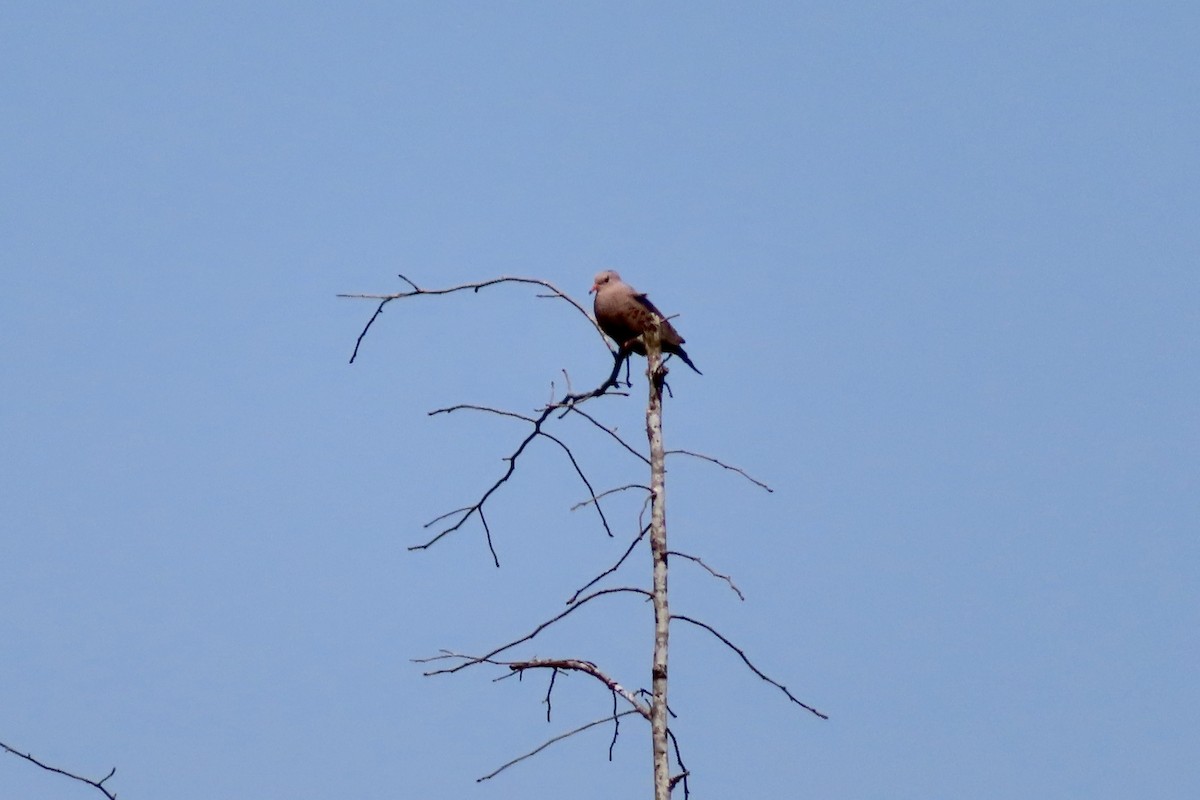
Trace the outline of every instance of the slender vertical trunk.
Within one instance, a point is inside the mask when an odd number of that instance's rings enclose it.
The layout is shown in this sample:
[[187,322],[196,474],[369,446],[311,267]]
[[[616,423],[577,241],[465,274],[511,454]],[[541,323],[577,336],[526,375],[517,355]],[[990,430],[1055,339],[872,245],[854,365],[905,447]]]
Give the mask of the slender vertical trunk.
[[650,541],[653,563],[653,602],[655,622],[655,636],[652,667],[652,688],[651,723],[655,800],[669,800],[671,793],[667,729],[668,713],[667,708],[669,613],[667,587],[667,555],[665,509],[665,460],[662,433],[662,365],[660,336],[656,330],[644,334],[647,353],[649,394],[647,413],[647,433],[650,449],[651,483],[651,518]]

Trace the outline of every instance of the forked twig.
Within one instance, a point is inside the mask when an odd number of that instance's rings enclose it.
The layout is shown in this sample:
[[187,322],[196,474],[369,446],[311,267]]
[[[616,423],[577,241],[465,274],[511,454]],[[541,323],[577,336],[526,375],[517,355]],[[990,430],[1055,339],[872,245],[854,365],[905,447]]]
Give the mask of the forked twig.
[[29,762],[48,772],[56,773],[98,789],[110,800],[116,800],[116,794],[112,792],[103,784],[115,775],[115,767],[102,779],[94,780],[45,763],[28,753],[24,753],[0,741],[0,747],[5,751]]
[[632,708],[648,720],[650,714],[649,710],[636,696],[617,681],[606,674],[594,663],[580,659],[537,659],[508,662],[492,662],[503,664],[515,673],[522,673],[526,670],[535,669],[552,669],[551,688],[553,687],[554,676],[561,671],[573,671],[589,675],[602,683],[615,695],[619,695],[627,701]]
[[[426,523],[424,527],[428,528],[440,521],[456,514],[460,515],[453,524],[443,529],[431,539],[422,544],[410,546],[409,550],[427,549],[446,535],[457,530],[474,515],[478,513],[487,533],[489,546],[492,547],[492,539],[483,516],[484,503],[515,473],[517,460],[531,442],[539,436],[545,437],[559,446],[565,453],[577,474],[589,492],[605,531],[611,538],[613,534],[590,481],[582,469],[569,446],[558,437],[543,430],[543,425],[553,411],[549,405],[537,418],[497,408],[472,404],[458,404],[429,412],[429,416],[448,414],[460,410],[473,410],[521,420],[532,425],[533,429],[512,454],[504,458],[508,465],[503,475],[492,484],[475,503],[446,513]],[[492,553],[497,567],[499,563],[493,547]]]
[[614,565],[602,572],[578,590],[572,596],[567,602],[567,606],[573,604],[582,593],[609,575],[615,573],[628,558],[641,540],[646,536],[650,529],[649,525],[645,525],[641,530],[639,534],[631,543],[627,549]]
[[[579,672],[593,677],[605,686],[610,692],[623,698],[630,704],[631,708],[647,719],[650,713],[648,707],[640,701],[635,693],[628,690],[616,680],[605,673],[593,662],[573,658],[555,659],[535,659],[512,661],[497,660],[486,656],[474,656],[443,650],[439,655],[412,660],[417,663],[429,663],[453,659],[461,661],[463,666],[475,664],[486,664],[508,668],[509,672],[494,681],[498,681],[515,676],[520,678],[526,670],[551,669],[551,675],[545,701],[547,705],[547,721],[550,722],[550,709],[551,695],[559,672]],[[426,675],[439,674],[436,672],[427,672]]]

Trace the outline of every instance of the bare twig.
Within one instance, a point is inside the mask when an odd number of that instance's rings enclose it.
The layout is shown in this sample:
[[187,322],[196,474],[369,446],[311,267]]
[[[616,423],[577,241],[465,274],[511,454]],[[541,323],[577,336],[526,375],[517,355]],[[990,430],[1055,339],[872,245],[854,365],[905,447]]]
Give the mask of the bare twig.
[[[483,521],[482,512],[485,503],[515,472],[517,460],[527,447],[536,437],[541,436],[555,443],[563,450],[594,501],[598,499],[590,482],[580,466],[569,446],[558,437],[545,431],[542,427],[552,411],[548,406],[537,418],[501,409],[473,404],[458,404],[429,412],[430,416],[450,413],[460,410],[473,410],[521,420],[532,425],[533,429],[512,454],[503,459],[508,465],[503,475],[488,488],[476,503],[442,515],[427,523],[424,527],[428,528],[438,522],[456,514],[460,515],[453,524],[445,528],[431,539],[422,544],[410,546],[409,550],[426,549],[450,533],[457,530],[473,515],[478,514]],[[596,509],[606,533],[611,537],[612,533],[602,508],[596,502]],[[490,530],[487,530],[490,548],[492,544]],[[493,547],[493,556],[499,566]]]
[[575,300],[549,282],[538,279],[504,276],[484,281],[463,284],[441,289],[422,289],[402,274],[397,276],[411,287],[412,291],[384,295],[370,294],[337,294],[341,298],[378,300],[379,304],[357,339],[350,361],[352,364],[356,359],[363,339],[386,305],[394,300],[424,295],[443,295],[461,291],[470,290],[477,293],[481,289],[503,283],[512,283],[538,285],[547,289],[553,294],[536,296],[559,298],[569,303],[581,313],[594,327],[607,348],[612,349],[602,331],[588,312]]
[[[494,681],[515,677],[521,678],[526,670],[551,669],[551,676],[544,701],[547,705],[547,721],[550,722],[551,704],[551,696],[559,672],[578,672],[591,676],[603,684],[614,696],[618,695],[625,699],[635,711],[645,718],[649,717],[649,707],[638,699],[638,694],[627,689],[617,681],[605,673],[593,662],[573,658],[557,659],[535,659],[511,661],[497,660],[493,658],[474,656],[443,650],[440,655],[412,660],[417,663],[429,663],[453,659],[463,662],[463,666],[474,664],[486,664],[508,668],[509,672]],[[427,672],[426,675],[439,674],[436,672]]]
[[649,459],[624,440],[612,429],[601,423],[587,413],[583,411],[576,406],[572,406],[570,410],[582,416],[619,443],[622,447],[647,464],[649,464]]
[[713,457],[687,450],[679,449],[667,450],[665,455],[685,455],[710,462],[723,468],[737,473],[741,475],[751,482],[770,493],[773,493],[773,489],[763,482],[753,477],[740,468],[725,463]]
[[551,695],[559,670],[554,667],[548,686],[545,700],[546,708],[546,716],[548,724],[551,720],[551,711],[552,707],[551,700]]
[[112,792],[103,784],[115,775],[115,767],[102,779],[94,780],[45,763],[28,753],[24,753],[0,741],[0,747],[5,751],[29,762],[49,772],[56,773],[93,787],[100,791],[110,800],[116,800],[116,794]]
[[674,750],[676,761],[680,767],[681,773],[671,778],[669,787],[672,791],[676,784],[682,780],[684,787],[684,796],[685,800],[690,796],[690,791],[687,779],[690,774],[682,759],[680,746],[674,733],[669,727],[667,733]]
[[[428,671],[423,674],[429,676],[454,673],[473,665],[480,663],[496,663],[489,660],[495,656],[518,645],[533,639],[545,629],[567,616],[590,601],[606,595],[621,593],[633,593],[649,597],[651,593],[643,589],[632,587],[618,587],[599,590],[584,597],[564,611],[541,623],[532,631],[526,635],[500,646],[480,657],[473,657],[454,667]],[[417,663],[424,663],[438,659],[437,658],[413,659]]]
[[553,669],[551,684],[559,671],[573,671],[589,675],[603,683],[614,695],[619,695],[627,701],[633,709],[645,718],[649,719],[649,709],[630,691],[599,669],[597,665],[588,661],[567,658],[569,659],[535,659],[522,661],[500,662],[514,672],[519,673],[532,669]]
[[598,575],[574,593],[567,603],[569,605],[573,604],[582,593],[597,583],[605,577],[616,572],[633,551],[637,545],[646,535],[649,531],[649,526],[644,526],[637,537],[633,540],[625,552],[617,561],[614,565]]
[[607,490],[588,500],[582,501],[572,506],[570,510],[573,511],[593,503],[606,496],[631,489],[640,489],[649,492],[650,488],[642,484],[627,484],[622,486]]
[[494,545],[490,529],[483,511],[481,504],[478,510],[479,519],[485,531],[485,535],[489,550],[493,558],[494,564],[499,569],[500,563]]
[[506,763],[492,772],[477,779],[477,783],[491,779],[506,769],[535,755],[555,743],[596,726],[636,713],[631,709],[618,714],[601,718],[588,723],[572,730],[551,738],[533,750]]
[[[638,696],[650,698],[652,695],[650,691],[643,688],[638,690],[635,694]],[[673,719],[677,719],[678,715],[672,710],[668,703],[667,708],[668,715]]]
[[671,618],[690,623],[708,631],[735,652],[752,672],[766,682],[778,688],[787,696],[789,700],[822,719],[828,719],[827,715],[804,703],[797,698],[782,684],[774,680],[761,671],[749,660],[744,651],[711,626],[688,616],[676,614],[672,614]]
[[617,695],[617,691],[612,691],[612,711],[614,726],[613,735],[608,748],[608,758],[610,762],[613,760],[613,752],[618,738],[620,721],[617,715],[618,704]]
[[716,571],[700,558],[689,554],[677,551],[669,551],[668,555],[683,558],[694,562],[709,572],[712,576],[725,581],[740,600],[744,601],[745,597],[738,587],[734,584],[730,576]]

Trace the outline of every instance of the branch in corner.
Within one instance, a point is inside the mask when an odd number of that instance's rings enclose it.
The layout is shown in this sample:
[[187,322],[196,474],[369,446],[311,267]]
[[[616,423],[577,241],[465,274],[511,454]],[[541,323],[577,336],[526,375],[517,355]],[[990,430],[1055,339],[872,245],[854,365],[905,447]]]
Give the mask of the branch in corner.
[[115,767],[102,779],[94,780],[45,763],[28,753],[23,753],[0,741],[0,748],[39,767],[44,770],[58,774],[93,787],[100,791],[110,800],[116,800],[116,795],[103,785],[115,774]]

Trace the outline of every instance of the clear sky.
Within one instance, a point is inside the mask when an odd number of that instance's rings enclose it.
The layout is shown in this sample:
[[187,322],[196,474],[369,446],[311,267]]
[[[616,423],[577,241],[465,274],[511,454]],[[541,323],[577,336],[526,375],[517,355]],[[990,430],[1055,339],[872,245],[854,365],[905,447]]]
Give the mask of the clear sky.
[[[493,567],[477,522],[422,553],[425,521],[477,498],[525,431],[513,420],[426,412],[461,401],[531,411],[564,384],[595,385],[610,363],[596,336],[570,307],[516,287],[390,305],[352,367],[347,357],[373,306],[336,293],[400,291],[399,271],[428,288],[508,274],[546,278],[584,302],[594,272],[614,267],[675,319],[704,377],[676,368],[666,412],[667,445],[716,455],[772,485],[773,495],[711,465],[674,460],[668,480],[671,543],[733,576],[747,601],[689,563],[672,563],[673,609],[708,619],[829,722],[800,711],[699,630],[675,628],[671,696],[695,797],[937,798],[1200,797],[1200,267],[1200,7],[1193,3],[13,3],[0,14],[0,639],[0,740],[94,777],[118,767],[111,785],[123,798],[611,798],[649,795],[647,732],[627,719],[609,764],[607,728],[580,735],[478,787],[474,779],[555,734],[607,713],[611,699],[583,676],[559,681],[547,725],[544,675],[493,684],[487,670],[428,680],[410,660],[446,648],[475,653],[526,632],[620,553],[637,527],[637,498],[607,504],[618,537],[604,537],[567,462],[549,441],[532,446],[488,513],[503,568]],[[590,658],[633,688],[649,683],[649,607],[618,596],[515,654]],[[646,480],[641,464],[580,423],[558,423],[599,488]],[[41,799],[100,795],[2,756],[0,796]],[[595,401],[590,411],[640,442],[643,383],[628,397]],[[642,553],[612,584],[645,585],[649,558]]]

